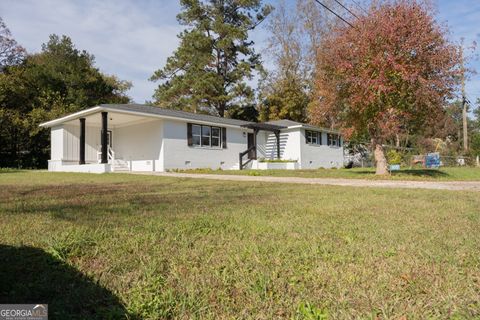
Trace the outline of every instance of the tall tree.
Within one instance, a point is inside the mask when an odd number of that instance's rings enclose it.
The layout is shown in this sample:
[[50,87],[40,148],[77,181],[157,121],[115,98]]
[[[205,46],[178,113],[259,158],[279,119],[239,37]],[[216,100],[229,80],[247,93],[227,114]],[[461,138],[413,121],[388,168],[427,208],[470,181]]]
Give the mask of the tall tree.
[[303,37],[296,12],[292,13],[289,9],[284,1],[280,1],[272,15],[266,27],[268,34],[266,52],[272,59],[275,66],[274,70],[267,73],[261,82],[259,98],[260,120],[265,121],[284,118],[296,121],[304,121],[306,118],[306,108],[308,104],[308,98],[305,92],[306,88],[306,78],[305,61],[303,47]]
[[12,36],[10,31],[7,27],[2,18],[0,16],[0,73],[7,66],[17,64],[21,62],[25,56],[25,49],[19,45],[16,41]]
[[261,89],[259,111],[260,121],[265,121],[281,119],[287,119],[300,122],[305,122],[307,119],[307,109],[310,102],[310,99],[307,93],[307,86],[302,78],[291,76],[290,77],[274,79],[269,83],[263,84]]
[[348,135],[364,135],[370,137],[375,158],[377,174],[388,174],[383,144],[388,139],[400,131],[414,133],[423,131],[443,110],[446,100],[452,97],[454,92],[458,88],[459,48],[447,40],[446,30],[437,24],[428,7],[418,1],[398,0],[372,6],[368,13],[351,22],[353,27],[344,24],[337,27],[322,42],[319,51],[316,79],[316,103],[311,110],[311,118],[318,123],[328,120],[329,124],[340,127]]
[[69,37],[52,35],[47,43],[42,46],[42,52],[35,54],[29,55],[19,64],[7,66],[0,75],[0,166],[29,167],[45,167],[47,162],[49,149],[49,137],[48,130],[39,128],[38,124],[66,113],[78,111],[102,103],[125,103],[130,100],[125,93],[131,86],[128,82],[118,80],[116,77],[103,74],[94,65],[94,57],[85,51],[77,50]]
[[261,70],[261,63],[260,56],[253,50],[253,41],[249,41],[249,33],[253,30],[264,20],[271,10],[270,5],[262,5],[261,0],[210,0],[206,1],[196,0],[181,0],[182,10],[176,19],[187,28],[179,34],[180,44],[172,56],[168,58],[164,68],[155,72],[151,78],[152,81],[162,81],[154,93],[155,105],[198,112],[206,112],[224,117],[227,109],[250,104],[253,97],[253,90],[246,84],[245,80],[252,79],[254,70]]
[[[329,18],[313,0],[298,0],[295,6],[280,0],[265,27],[268,33],[266,53],[271,59],[274,66],[262,79],[260,85],[259,103],[260,119],[263,121],[282,118],[303,122],[308,121],[307,109],[311,101],[311,93],[313,85],[313,75],[315,70],[316,54],[316,49],[320,40],[329,28]],[[330,0],[326,0],[327,5],[332,5]]]

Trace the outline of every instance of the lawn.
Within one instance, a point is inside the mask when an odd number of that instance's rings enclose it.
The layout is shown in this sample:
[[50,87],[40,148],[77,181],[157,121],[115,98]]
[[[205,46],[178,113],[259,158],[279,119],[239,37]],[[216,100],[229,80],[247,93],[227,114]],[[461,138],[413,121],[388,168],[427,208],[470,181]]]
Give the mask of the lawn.
[[396,180],[417,180],[432,181],[436,180],[443,181],[480,181],[480,168],[470,167],[445,167],[440,169],[430,169],[416,168],[404,169],[394,172],[389,176],[376,176],[374,168],[333,169],[303,170],[244,170],[240,171],[236,170],[214,170],[206,169],[184,170],[179,172],[192,173],[223,174],[234,175],[274,176],[289,177],[322,178],[336,178],[359,179]]
[[317,319],[422,319],[471,318],[480,317],[480,196],[475,192],[383,189],[214,181],[120,174],[95,175],[20,171],[0,171],[0,303],[48,302],[51,319],[139,318],[154,319],[168,318]]

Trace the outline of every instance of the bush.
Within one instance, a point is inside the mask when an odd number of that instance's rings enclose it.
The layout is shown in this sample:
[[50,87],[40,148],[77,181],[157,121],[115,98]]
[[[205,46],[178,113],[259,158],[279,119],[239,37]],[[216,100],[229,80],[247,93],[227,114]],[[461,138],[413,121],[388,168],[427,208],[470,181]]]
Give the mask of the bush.
[[402,159],[402,155],[398,152],[395,150],[389,150],[387,153],[387,160],[390,165],[402,164],[401,163]]

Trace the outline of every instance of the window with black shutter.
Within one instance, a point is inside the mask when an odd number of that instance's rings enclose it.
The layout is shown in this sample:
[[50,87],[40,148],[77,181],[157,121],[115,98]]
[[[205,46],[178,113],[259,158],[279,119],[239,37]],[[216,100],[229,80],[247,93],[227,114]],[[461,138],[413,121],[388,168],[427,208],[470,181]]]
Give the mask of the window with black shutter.
[[224,128],[213,126],[195,124],[187,123],[187,129],[188,145],[196,147],[203,147],[220,148],[221,146],[226,149],[226,129]]
[[227,148],[227,137],[226,128],[223,127],[222,130],[222,146],[224,149]]
[[314,131],[306,130],[305,134],[306,136],[306,143],[308,144],[317,145],[321,145],[322,143],[322,133],[317,131]]

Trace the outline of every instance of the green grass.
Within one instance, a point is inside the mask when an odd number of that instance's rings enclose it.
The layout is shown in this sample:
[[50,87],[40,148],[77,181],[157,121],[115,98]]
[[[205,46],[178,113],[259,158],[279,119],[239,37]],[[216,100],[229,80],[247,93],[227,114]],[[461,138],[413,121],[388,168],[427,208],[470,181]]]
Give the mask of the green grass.
[[319,319],[400,319],[463,319],[480,317],[480,193],[470,192],[360,188],[216,181],[116,174],[95,175],[18,171],[1,171],[0,179],[0,303],[48,302],[51,319],[137,318],[156,319],[168,318]]
[[394,172],[389,176],[375,176],[375,168],[331,169],[305,170],[244,170],[240,171],[236,170],[217,170],[203,169],[185,170],[179,172],[192,173],[223,174],[232,175],[274,176],[289,177],[324,178],[368,179],[385,180],[418,180],[433,181],[437,180],[442,181],[480,181],[480,168],[466,167],[447,167],[439,169],[425,169],[421,168],[403,169]]

